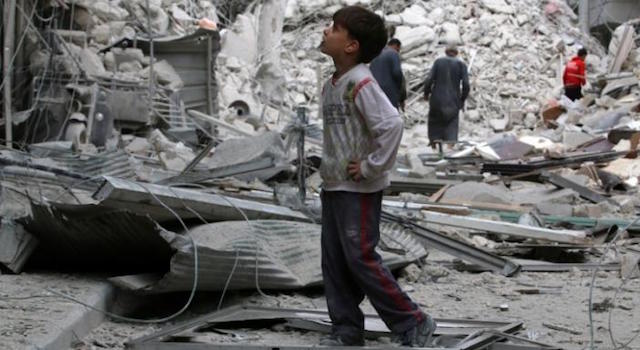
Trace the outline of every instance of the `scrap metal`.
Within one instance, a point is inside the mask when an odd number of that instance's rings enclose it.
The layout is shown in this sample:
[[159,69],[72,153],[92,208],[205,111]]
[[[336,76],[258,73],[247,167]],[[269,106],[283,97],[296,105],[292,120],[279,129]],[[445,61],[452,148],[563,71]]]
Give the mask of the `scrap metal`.
[[[199,272],[198,290],[212,291],[254,289],[289,290],[318,285],[322,283],[320,240],[320,226],[315,224],[273,220],[253,220],[251,221],[228,221],[192,227],[185,235],[191,236],[198,246]],[[116,277],[110,280],[121,288],[147,293],[161,293],[190,290],[194,272],[194,258],[192,249],[188,249],[190,243],[185,236],[179,235],[164,236],[176,251],[171,260],[170,269],[164,276],[134,275]],[[381,231],[381,243],[378,250],[386,266],[393,270],[418,260],[426,256],[426,250],[415,239],[400,229],[387,227]]]
[[503,234],[511,236],[564,243],[587,244],[591,242],[585,231],[549,229],[516,224],[455,215],[446,215],[427,211],[423,211],[423,218],[426,222],[443,225]]
[[542,180],[550,183],[558,187],[563,188],[568,188],[578,193],[581,197],[586,199],[594,203],[609,202],[617,206],[617,203],[606,197],[588,188],[568,179],[561,176],[557,174],[547,171],[542,171],[540,176]]
[[491,271],[502,274],[506,276],[511,276],[517,273],[521,267],[518,264],[508,259],[492,254],[470,245],[438,233],[415,223],[412,221],[399,216],[394,215],[383,211],[382,216],[383,221],[394,222],[405,228],[410,232],[426,242],[428,246],[442,251],[466,261],[478,264],[486,268]]
[[143,215],[148,215],[158,221],[170,221],[176,219],[173,213],[164,206],[169,207],[183,219],[193,218],[214,221],[252,219],[277,219],[299,221],[310,221],[306,215],[285,207],[228,197],[220,194],[212,194],[197,190],[143,183],[105,176],[103,185],[94,193],[94,198],[106,207],[119,208],[126,207],[129,211]]
[[[295,320],[305,320],[328,326],[317,329],[324,332],[329,332],[331,328],[328,323],[329,315],[325,310],[273,308],[237,305],[199,317],[181,324],[171,326],[154,334],[135,339],[125,344],[126,348],[131,350],[174,349],[219,349],[230,348],[251,349],[306,349],[317,348],[317,346],[289,345],[268,345],[228,343],[224,344],[207,341],[206,336],[211,328],[220,327],[236,322],[263,321],[270,321],[278,323]],[[514,333],[522,328],[522,322],[503,322],[472,320],[435,319],[438,325],[434,335],[456,334],[462,336],[469,336],[459,346],[422,348],[437,350],[452,349],[467,350],[482,349],[503,338],[502,334]],[[367,314],[365,318],[365,334],[370,337],[380,333],[389,334],[389,330],[378,316]],[[358,347],[364,349],[399,349],[393,345],[369,347]]]
[[569,168],[578,166],[585,162],[603,163],[612,161],[627,154],[627,152],[604,151],[606,152],[601,152],[585,154],[570,155],[561,159],[540,160],[521,163],[509,162],[483,163],[481,173],[488,172],[494,174],[498,174],[502,176],[512,176],[537,171],[535,170],[549,169],[559,167],[565,167]]

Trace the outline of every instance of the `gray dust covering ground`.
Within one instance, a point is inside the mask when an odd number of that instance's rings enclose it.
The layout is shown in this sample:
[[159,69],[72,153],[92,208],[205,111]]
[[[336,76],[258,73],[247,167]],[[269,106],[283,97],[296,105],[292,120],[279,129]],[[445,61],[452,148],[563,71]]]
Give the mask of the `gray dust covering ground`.
[[54,338],[62,331],[62,327],[75,312],[82,311],[83,307],[56,296],[46,289],[50,289],[61,292],[85,302],[93,295],[104,289],[107,283],[102,279],[77,275],[68,275],[57,273],[24,273],[20,275],[0,274],[0,349],[22,349],[47,344],[49,340]]
[[[510,278],[491,273],[476,274],[452,270],[430,263],[420,268],[413,264],[401,272],[400,280],[403,287],[424,309],[435,317],[508,321],[524,321],[525,327],[519,334],[530,339],[559,346],[568,349],[586,349],[589,345],[589,327],[588,304],[592,273],[578,270],[566,273],[523,273]],[[617,342],[626,342],[640,332],[640,313],[634,312],[640,302],[640,279],[628,280],[614,301],[615,293],[622,283],[618,272],[598,272],[595,287],[593,291],[595,340],[598,348],[611,349],[608,318],[611,311],[611,329]],[[228,335],[217,335],[212,338],[221,343],[278,345],[316,345],[322,335],[314,332],[301,332],[276,326],[271,329],[230,329]],[[158,326],[139,325],[107,321],[79,343],[76,349],[99,349],[104,348],[123,349],[125,341],[149,334],[168,325]],[[290,308],[325,308],[323,295],[310,296],[299,294],[272,294],[278,298],[266,298],[256,293],[247,300],[238,295],[232,296],[227,300],[226,305],[242,301],[267,306]],[[183,319],[214,311],[218,301],[217,296],[212,296],[210,300],[200,300]],[[377,341],[368,341],[368,346],[388,343],[389,339],[382,338]],[[632,349],[640,349],[640,336],[628,346]],[[375,312],[367,301],[363,303],[364,312]],[[545,294],[528,294],[537,290]],[[564,329],[556,330],[548,327]]]

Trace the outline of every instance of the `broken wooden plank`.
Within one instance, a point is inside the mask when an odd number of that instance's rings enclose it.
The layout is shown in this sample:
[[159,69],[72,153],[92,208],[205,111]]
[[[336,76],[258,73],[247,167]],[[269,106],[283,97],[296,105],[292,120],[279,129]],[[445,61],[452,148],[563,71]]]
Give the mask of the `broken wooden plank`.
[[422,211],[424,221],[431,223],[442,225],[489,232],[503,234],[516,237],[527,238],[549,241],[564,243],[583,244],[587,244],[591,242],[584,231],[566,230],[554,230],[543,228],[489,220],[476,218],[442,214],[426,211]]
[[437,192],[430,196],[430,201],[434,202],[438,202],[449,188],[451,187],[451,184],[447,184],[438,190]]
[[24,229],[22,225],[18,224],[11,220],[7,220],[3,219],[0,228],[0,263],[14,273],[21,273],[24,266],[34,251],[38,244],[38,239]]
[[221,194],[206,193],[205,191],[142,183],[105,176],[103,185],[94,193],[93,197],[107,207],[118,208],[125,208],[132,212],[151,216],[154,220],[162,221],[177,220],[174,213],[178,214],[183,219],[194,218],[215,221],[254,219],[275,219],[299,221],[309,221],[308,217],[302,213],[281,206],[228,197]]

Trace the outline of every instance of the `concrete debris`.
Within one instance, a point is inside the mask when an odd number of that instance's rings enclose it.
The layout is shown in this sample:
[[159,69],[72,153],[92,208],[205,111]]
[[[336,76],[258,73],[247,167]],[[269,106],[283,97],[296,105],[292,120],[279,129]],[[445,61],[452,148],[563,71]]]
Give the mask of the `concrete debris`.
[[[598,279],[612,282],[603,291],[615,290],[621,276],[629,285],[637,282],[640,225],[634,222],[639,212],[640,147],[640,20],[620,20],[609,43],[597,28],[583,31],[572,1],[552,0],[428,0],[271,0],[267,1],[173,0],[58,0],[41,3],[25,0],[17,4],[15,44],[2,50],[17,50],[4,58],[2,89],[6,86],[1,125],[7,132],[7,147],[0,152],[0,270],[16,280],[28,279],[34,269],[109,273],[115,286],[148,294],[196,291],[259,290],[293,290],[321,285],[320,239],[321,203],[321,88],[334,71],[333,63],[317,49],[333,13],[344,5],[360,4],[378,12],[386,21],[390,35],[402,41],[400,54],[408,95],[403,109],[404,135],[383,204],[379,253],[393,270],[404,266],[402,286],[433,313],[457,313],[464,318],[478,318],[489,307],[515,316],[526,307],[531,340],[535,326],[573,335],[587,333],[575,323],[577,316],[546,323],[556,304],[535,310],[521,302],[531,293],[567,294],[562,288],[544,288],[537,283],[545,279],[579,279],[568,300],[580,294],[585,274],[598,267]],[[450,45],[457,46],[470,74],[471,92],[460,114],[458,142],[439,148],[429,140],[428,102],[423,99],[423,83],[433,62]],[[562,78],[565,65],[582,46],[588,50],[583,98],[573,101],[564,95]],[[510,348],[511,344],[493,343],[522,324],[501,325],[499,336],[473,323],[457,349]],[[595,311],[623,308],[638,323],[630,298],[623,303],[600,295]],[[326,321],[296,320],[294,329],[329,330]],[[629,226],[607,254],[603,249],[618,228]],[[276,302],[304,297],[293,293],[272,297]],[[439,335],[454,331],[444,322],[438,325]],[[513,280],[524,278],[531,284],[520,289]],[[118,348],[112,341],[87,346]],[[564,343],[584,347],[584,341],[572,338]],[[198,284],[193,286],[197,250]],[[308,119],[301,123],[297,112],[304,110]],[[441,294],[455,304],[439,304]],[[304,129],[304,144],[294,147]],[[244,337],[232,341],[247,345]],[[248,297],[237,293],[232,300]]]
[[[152,64],[155,77],[160,84],[166,86],[172,90],[178,90],[184,86],[184,83],[181,78],[172,66],[171,66],[167,61],[163,60]],[[140,76],[148,80],[150,76],[150,68],[148,67],[141,71],[140,72]]]
[[158,130],[154,130],[150,135],[148,139],[149,144],[153,147],[165,169],[180,172],[194,159],[195,155],[191,149],[187,147],[181,142],[176,143],[172,142]]

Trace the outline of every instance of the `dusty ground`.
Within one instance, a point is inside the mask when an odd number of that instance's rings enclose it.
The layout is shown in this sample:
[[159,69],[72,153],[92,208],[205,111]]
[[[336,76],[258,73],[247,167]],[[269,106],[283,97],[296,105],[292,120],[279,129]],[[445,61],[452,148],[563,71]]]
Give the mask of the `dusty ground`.
[[[475,274],[454,271],[430,264],[421,268],[408,268],[400,279],[403,286],[422,307],[436,317],[496,320],[520,320],[525,322],[525,328],[520,335],[569,349],[586,349],[589,343],[588,298],[591,273],[578,271],[567,273],[523,273],[516,277],[508,278],[490,273]],[[639,292],[640,280],[631,280],[622,288],[614,306],[607,305],[607,300],[613,302],[614,294],[621,281],[617,272],[598,272],[593,299],[599,310],[593,314],[597,349],[612,349],[608,323],[609,311],[613,312],[611,327],[616,341],[625,343],[640,332]],[[221,343],[250,343],[290,345],[316,345],[321,335],[314,332],[299,332],[277,327],[273,329],[257,330],[234,330],[232,335],[219,335],[214,338]],[[153,332],[167,325],[153,326],[123,323],[105,322],[80,343],[75,349],[98,349],[107,348],[122,349],[125,341]],[[305,294],[270,294],[276,298],[266,298],[257,294],[237,293],[229,296],[225,305],[248,300],[257,304],[296,308],[324,308],[323,296],[314,290]],[[217,295],[200,296],[189,313],[182,320],[213,311],[218,302]],[[166,310],[155,308],[154,314],[178,309],[180,296],[174,296],[166,303],[159,299],[150,303],[157,306],[164,305]],[[629,345],[629,349],[640,349],[640,336]],[[568,328],[564,331],[553,330],[543,324]],[[536,288],[546,294],[526,294]],[[363,307],[368,311],[374,311],[366,301]],[[380,342],[368,342],[374,345]]]
[[84,308],[67,300],[59,298],[46,290],[48,288],[65,293],[84,302],[90,300],[92,296],[100,293],[107,286],[103,278],[60,274],[56,273],[24,273],[20,275],[0,274],[0,349],[15,349],[36,348],[47,344],[58,335],[73,317],[74,313],[82,313]]

